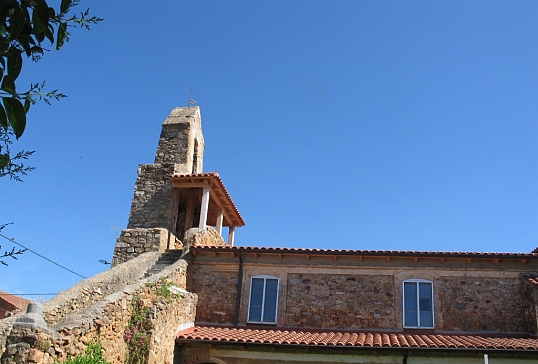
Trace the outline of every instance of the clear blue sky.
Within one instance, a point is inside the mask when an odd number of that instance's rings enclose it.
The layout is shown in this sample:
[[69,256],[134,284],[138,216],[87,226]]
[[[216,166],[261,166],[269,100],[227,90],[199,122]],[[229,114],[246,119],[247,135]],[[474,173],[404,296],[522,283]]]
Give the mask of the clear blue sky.
[[[201,110],[206,146],[204,171],[218,171],[247,224],[236,232],[236,245],[352,249],[531,252],[538,244],[538,2],[532,1],[159,1],[85,1],[80,6],[107,20],[88,31],[73,29],[71,41],[59,52],[50,52],[38,64],[25,63],[20,86],[45,79],[70,97],[50,107],[42,103],[31,109],[27,131],[14,148],[36,149],[30,163],[37,167],[22,183],[1,179],[0,222],[14,222],[2,233],[87,277],[108,268],[97,261],[110,260],[118,232],[126,227],[138,164],[153,162],[161,124],[174,107],[187,105],[190,86]],[[79,278],[28,252],[6,267],[0,266],[0,289],[15,293],[42,293],[63,291],[78,282]],[[8,241],[1,240],[2,250],[12,247]]]

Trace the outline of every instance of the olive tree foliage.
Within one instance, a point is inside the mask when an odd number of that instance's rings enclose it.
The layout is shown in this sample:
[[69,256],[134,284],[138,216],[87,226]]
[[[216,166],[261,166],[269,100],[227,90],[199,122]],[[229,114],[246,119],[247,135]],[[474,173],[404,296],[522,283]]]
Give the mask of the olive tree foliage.
[[69,39],[70,34],[69,29],[77,26],[89,29],[90,25],[99,22],[103,19],[89,15],[89,9],[76,14],[73,9],[79,4],[81,0],[62,0],[57,10],[47,4],[47,0],[0,0],[0,157],[0,177],[8,176],[13,179],[21,182],[21,177],[34,168],[23,164],[34,151],[20,151],[13,154],[10,148],[13,144],[14,139],[19,139],[25,131],[27,116],[30,106],[39,101],[43,101],[48,104],[53,100],[58,100],[67,96],[57,90],[45,91],[45,81],[34,82],[26,89],[21,92],[17,87],[17,79],[21,73],[24,59],[30,59],[36,62],[47,52],[53,49],[60,50]]

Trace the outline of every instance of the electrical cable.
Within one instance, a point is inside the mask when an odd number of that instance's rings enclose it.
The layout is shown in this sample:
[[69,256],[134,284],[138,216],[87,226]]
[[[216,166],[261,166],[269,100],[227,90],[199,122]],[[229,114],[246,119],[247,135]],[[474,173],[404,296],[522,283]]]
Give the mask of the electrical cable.
[[2,237],[11,242],[22,247],[23,248],[48,261],[60,267],[61,268],[66,270],[84,279],[88,278],[66,267],[61,265],[42,255],[32,250],[17,242],[13,239],[11,239],[4,235],[0,233],[0,237]]
[[14,294],[16,293],[9,293],[5,292],[7,293],[0,293],[0,296],[34,296],[32,295],[38,296],[53,295],[57,295],[58,293],[20,293]]

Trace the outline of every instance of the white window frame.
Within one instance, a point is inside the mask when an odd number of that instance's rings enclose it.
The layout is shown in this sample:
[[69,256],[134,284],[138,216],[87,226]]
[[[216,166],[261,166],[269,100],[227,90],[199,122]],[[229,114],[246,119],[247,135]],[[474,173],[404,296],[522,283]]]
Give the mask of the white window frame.
[[[403,327],[406,328],[428,329],[432,329],[435,327],[435,323],[434,292],[434,288],[433,281],[422,279],[407,279],[402,282],[402,315]],[[418,325],[414,326],[406,325],[405,323],[406,318],[405,315],[406,313],[405,308],[405,283],[416,283],[417,293],[416,301],[417,321]],[[419,283],[429,283],[431,288],[430,293],[431,305],[432,325],[430,326],[421,325],[420,318],[420,310]]]
[[[269,275],[258,275],[250,277],[250,288],[249,297],[248,314],[247,323],[267,324],[276,324],[278,316],[278,304],[280,284],[280,279],[277,277]],[[253,279],[264,279],[263,296],[261,311],[261,320],[259,321],[251,320],[250,315],[251,317],[251,307]],[[268,279],[272,279],[277,281],[277,287],[275,307],[275,321],[263,321],[264,315],[265,304],[266,296],[266,285]]]

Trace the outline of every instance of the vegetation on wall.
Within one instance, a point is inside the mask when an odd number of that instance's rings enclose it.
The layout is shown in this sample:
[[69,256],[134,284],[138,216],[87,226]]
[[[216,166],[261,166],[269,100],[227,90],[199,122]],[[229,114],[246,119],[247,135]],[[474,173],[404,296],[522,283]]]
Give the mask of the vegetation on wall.
[[126,363],[131,364],[143,364],[148,354],[150,334],[147,332],[150,326],[147,322],[149,319],[149,307],[145,307],[143,300],[138,296],[134,296],[132,302],[132,309],[133,307],[131,318],[124,332],[124,339],[127,344]]
[[74,357],[70,357],[63,363],[68,364],[108,364],[109,362],[104,358],[103,354],[103,350],[100,342],[90,342],[86,348],[84,354]]
[[124,331],[124,339],[127,344],[126,361],[127,364],[140,364],[145,363],[148,356],[152,330],[154,329],[155,307],[155,303],[171,303],[176,294],[172,292],[170,288],[175,285],[171,281],[161,278],[158,282],[145,284],[150,291],[147,296],[143,298],[138,295],[133,295],[131,317]]

